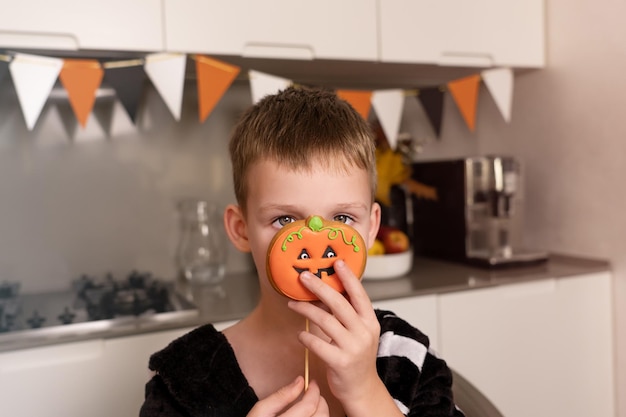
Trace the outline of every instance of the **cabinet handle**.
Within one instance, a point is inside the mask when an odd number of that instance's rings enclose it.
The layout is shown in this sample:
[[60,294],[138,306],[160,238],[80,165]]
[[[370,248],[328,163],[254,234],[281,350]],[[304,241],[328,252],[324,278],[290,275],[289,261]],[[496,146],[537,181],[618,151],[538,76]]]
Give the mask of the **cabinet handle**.
[[104,352],[104,344],[102,339],[88,341],[78,342],[54,346],[50,346],[0,354],[0,375],[7,373],[20,371],[29,369],[49,367],[69,363],[74,363],[88,361],[97,359],[103,356]]
[[305,45],[290,45],[266,43],[249,42],[244,45],[242,52],[242,57],[255,58],[289,59],[312,60],[315,56],[314,50],[311,46]]
[[495,65],[495,61],[492,54],[484,53],[466,53],[446,52],[442,52],[439,58],[438,64],[442,66],[456,66],[479,67],[491,67]]
[[28,48],[66,50],[79,50],[79,43],[76,36],[68,33],[64,34],[58,33],[47,33],[25,32],[10,31],[0,30],[0,45],[10,46],[16,48]]

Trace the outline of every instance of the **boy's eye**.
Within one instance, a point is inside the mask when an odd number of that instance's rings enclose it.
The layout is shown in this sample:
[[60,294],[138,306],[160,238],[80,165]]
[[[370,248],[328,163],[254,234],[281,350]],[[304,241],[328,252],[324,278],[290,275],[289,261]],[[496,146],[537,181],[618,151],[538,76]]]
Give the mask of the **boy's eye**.
[[274,220],[273,225],[277,227],[281,228],[290,223],[294,222],[295,220],[293,217],[289,216],[281,216]]
[[333,220],[336,221],[348,224],[350,225],[350,224],[354,223],[354,219],[351,217],[347,215],[343,214],[339,215],[334,216]]

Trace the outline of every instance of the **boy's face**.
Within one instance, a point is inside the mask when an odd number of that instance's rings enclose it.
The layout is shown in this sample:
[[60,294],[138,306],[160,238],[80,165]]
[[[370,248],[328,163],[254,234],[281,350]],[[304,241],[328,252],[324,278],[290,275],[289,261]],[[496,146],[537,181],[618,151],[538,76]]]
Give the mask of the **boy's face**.
[[351,168],[345,173],[323,167],[314,168],[310,171],[294,171],[270,161],[262,161],[254,164],[248,173],[248,193],[245,225],[249,247],[251,251],[262,283],[267,282],[265,267],[268,247],[273,237],[280,228],[291,221],[305,219],[310,215],[318,215],[330,220],[336,220],[348,223],[359,232],[369,247],[373,244],[380,221],[380,206],[371,203],[371,193],[369,177],[365,169]]

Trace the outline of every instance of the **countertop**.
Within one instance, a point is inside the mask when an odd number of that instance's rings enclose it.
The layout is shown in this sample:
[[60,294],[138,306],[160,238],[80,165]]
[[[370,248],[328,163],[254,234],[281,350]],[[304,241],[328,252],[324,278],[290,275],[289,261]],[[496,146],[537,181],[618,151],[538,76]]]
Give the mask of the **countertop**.
[[[111,338],[197,326],[209,322],[216,323],[242,319],[256,304],[259,292],[258,282],[255,273],[228,274],[220,287],[180,288],[181,293],[196,305],[197,309],[109,320],[105,320],[10,333],[0,335],[0,352],[41,346],[100,338]],[[405,276],[391,279],[377,280],[364,279],[363,284],[372,301],[463,291],[537,280],[571,277],[610,270],[609,262],[554,254],[543,264],[495,269],[488,269],[418,257],[414,259],[412,270]]]

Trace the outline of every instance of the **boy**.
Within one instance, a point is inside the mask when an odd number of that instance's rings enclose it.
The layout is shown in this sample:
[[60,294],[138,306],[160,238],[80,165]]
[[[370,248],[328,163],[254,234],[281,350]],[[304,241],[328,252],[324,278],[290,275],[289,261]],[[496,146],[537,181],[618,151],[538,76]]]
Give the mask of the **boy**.
[[[286,224],[313,214],[350,224],[361,234],[369,246],[373,243],[380,223],[380,207],[373,201],[376,184],[374,140],[367,124],[347,103],[329,91],[289,88],[273,96],[266,97],[245,113],[233,132],[230,148],[237,205],[229,205],[224,213],[225,228],[230,239],[239,250],[252,253],[260,282],[260,299],[256,308],[245,318],[221,333],[208,324],[182,337],[151,357],[150,368],[157,372],[146,388],[146,397],[141,416],[167,416],[330,417],[461,416],[452,399],[450,372],[445,363],[428,353],[428,338],[391,313],[375,311],[360,281],[341,261],[335,262],[335,270],[345,289],[345,294],[338,293],[306,271],[300,274],[301,283],[320,298],[318,302],[298,302],[289,300],[275,291],[266,276],[265,265],[268,246],[275,233]],[[310,385],[304,390],[304,346],[310,350]],[[304,317],[311,321],[310,332],[304,332]]]

